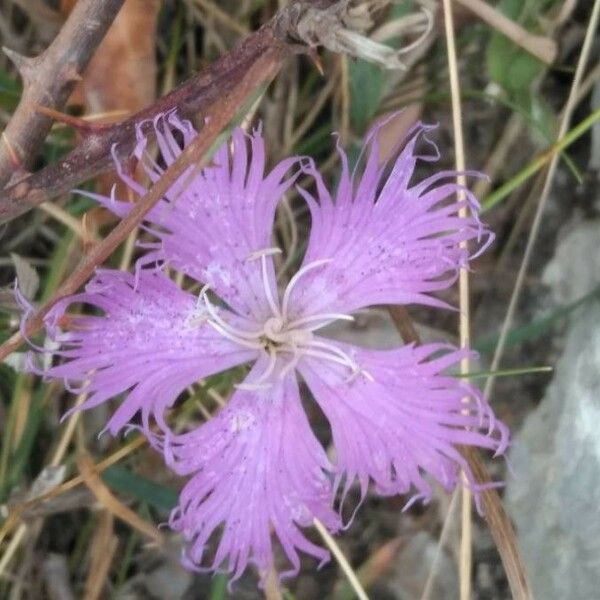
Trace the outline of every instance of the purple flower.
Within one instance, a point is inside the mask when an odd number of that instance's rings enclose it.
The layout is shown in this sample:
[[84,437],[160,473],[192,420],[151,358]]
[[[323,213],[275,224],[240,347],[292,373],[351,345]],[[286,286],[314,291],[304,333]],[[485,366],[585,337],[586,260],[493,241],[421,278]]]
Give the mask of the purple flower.
[[[249,136],[239,129],[202,172],[187,171],[149,214],[146,226],[156,240],[137,264],[135,274],[100,269],[84,292],[60,302],[46,319],[49,334],[62,345],[56,354],[66,360],[44,373],[87,389],[86,409],[123,394],[122,401],[106,427],[114,434],[140,415],[143,431],[176,473],[190,477],[169,523],[189,541],[184,560],[191,568],[226,569],[236,580],[251,562],[264,574],[273,562],[272,531],[290,562],[289,575],[299,572],[299,550],[324,561],[329,554],[306,537],[302,530],[318,519],[334,532],[342,526],[338,508],[356,482],[363,498],[371,481],[380,495],[411,494],[412,499],[429,500],[434,480],[450,491],[456,484],[462,468],[474,490],[477,484],[456,445],[480,446],[502,454],[509,436],[475,388],[443,373],[466,354],[447,345],[406,346],[390,351],[368,350],[328,339],[319,331],[337,319],[352,320],[352,312],[376,304],[447,305],[430,294],[450,286],[470,258],[459,242],[476,240],[483,246],[491,237],[475,216],[459,217],[459,208],[467,203],[476,216],[478,205],[467,189],[464,202],[458,202],[454,172],[443,172],[413,185],[411,181],[417,159],[435,160],[438,155],[418,156],[415,146],[429,128],[416,125],[386,178],[378,159],[377,129],[368,138],[366,163],[362,174],[351,173],[343,150],[341,178],[334,199],[312,163],[290,157],[265,175],[265,146],[259,131]],[[313,176],[317,195],[300,190],[311,211],[311,233],[303,263],[282,291],[277,287],[272,236],[275,207],[302,171]],[[184,434],[170,431],[165,418],[168,407],[194,382],[234,366],[251,363],[252,367],[226,406],[205,424]],[[171,113],[152,122],[164,165],[172,163],[194,136],[193,127]],[[303,380],[330,423],[336,458],[330,460],[312,431],[302,406],[297,375]],[[135,155],[154,182],[164,171],[147,153],[146,123],[139,126]],[[179,289],[159,265],[167,265],[199,282],[197,295]],[[59,327],[69,304],[84,303],[100,309],[103,315],[71,316],[67,333]],[[121,216],[131,205],[96,195],[97,200]],[[121,170],[122,180],[141,194],[144,188]],[[209,555],[212,538],[219,538],[214,553]],[[161,433],[150,430],[155,421]]]

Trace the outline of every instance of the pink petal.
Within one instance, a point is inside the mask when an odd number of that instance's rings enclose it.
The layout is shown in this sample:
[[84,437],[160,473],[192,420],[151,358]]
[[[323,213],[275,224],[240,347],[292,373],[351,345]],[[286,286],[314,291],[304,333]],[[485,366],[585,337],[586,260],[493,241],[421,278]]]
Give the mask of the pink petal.
[[[271,314],[266,300],[260,260],[247,260],[252,254],[272,246],[272,232],[275,210],[284,193],[294,182],[298,173],[286,179],[286,173],[299,162],[297,158],[284,159],[267,174],[264,139],[258,130],[249,136],[238,127],[233,133],[232,141],[224,143],[216,152],[209,166],[196,173],[194,167],[190,167],[171,188],[164,199],[148,215],[149,226],[160,242],[157,248],[143,257],[141,264],[165,261],[182,272],[206,284],[242,316],[263,319]],[[179,132],[184,148],[197,134],[188,122],[181,121],[171,113],[158,118],[152,123],[163,161],[168,166],[181,154],[182,148],[171,131]],[[146,152],[147,138],[143,133],[148,123],[138,125],[138,144],[133,154],[143,163],[151,180],[156,181],[164,171]],[[121,216],[129,211],[130,204],[92,194],[91,196]],[[145,189],[125,173],[117,161],[121,177],[137,194],[143,194]],[[276,290],[272,259],[268,257],[269,285]]]
[[[163,413],[188,386],[202,378],[256,358],[257,353],[230,342],[205,323],[198,322],[195,297],[177,288],[176,284],[160,272],[140,272],[137,276],[114,270],[101,270],[81,294],[69,297],[57,304],[46,318],[46,326],[51,337],[62,345],[54,355],[68,359],[42,373],[47,377],[64,379],[68,386],[74,384],[85,389],[89,397],[80,409],[92,408],[123,393],[127,394],[106,427],[114,434],[126,425],[139,410],[147,427],[151,415],[163,425]],[[77,303],[89,304],[103,310],[103,316],[78,315],[69,317],[69,331],[63,333],[58,326],[68,306]]]
[[[474,197],[466,190],[467,199],[463,202],[456,201],[457,186],[454,172],[444,172],[411,186],[417,158],[432,160],[436,157],[420,157],[415,150],[416,142],[429,128],[420,125],[415,127],[387,178],[382,177],[386,166],[378,163],[379,151],[376,132],[371,135],[365,169],[360,177],[350,173],[345,153],[340,150],[343,168],[335,199],[330,195],[317,169],[313,166],[305,168],[317,181],[317,198],[302,190],[310,208],[312,228],[303,266],[325,259],[331,261],[312,270],[300,279],[291,297],[290,311],[293,316],[326,312],[348,312],[374,304],[401,304],[416,303],[440,306],[446,305],[431,295],[434,291],[448,288],[455,281],[459,267],[468,265],[468,252],[458,247],[461,241],[490,240],[491,234],[484,229],[476,217],[478,205]],[[459,209],[468,204],[474,216],[463,218],[458,216]]]
[[[464,469],[471,487],[477,487],[468,465],[457,449],[458,445],[476,446],[492,450],[499,454],[506,450],[508,433],[506,427],[495,419],[490,407],[484,402],[478,390],[455,378],[440,374],[444,369],[459,362],[465,354],[442,345],[407,346],[391,351],[366,350],[346,344],[336,343],[338,347],[351,356],[373,381],[361,374],[349,380],[348,368],[333,363],[304,357],[299,364],[299,370],[330,423],[337,457],[337,486],[344,480],[344,496],[354,481],[359,481],[363,497],[372,479],[378,493],[388,495],[412,493],[425,500],[430,499],[432,490],[427,474],[449,491],[457,484],[460,470]],[[443,350],[443,356],[432,357]]]
[[[225,408],[203,425],[192,432],[165,439],[161,444],[170,465],[180,475],[193,475],[182,491],[178,507],[171,516],[170,523],[174,529],[181,532],[190,544],[185,555],[185,564],[190,568],[212,570],[223,568],[237,579],[251,562],[263,578],[273,563],[271,532],[275,534],[290,563],[290,570],[281,577],[297,574],[300,566],[299,550],[325,562],[329,557],[328,552],[307,539],[300,529],[312,525],[314,518],[318,518],[332,531],[339,529],[339,518],[332,508],[332,486],[324,471],[332,469],[322,448],[312,433],[301,404],[296,378],[289,375],[279,380],[268,390],[253,392],[239,389]],[[250,382],[256,379],[264,369],[265,359],[258,362],[247,378]],[[219,538],[215,553],[208,556],[209,539]]]

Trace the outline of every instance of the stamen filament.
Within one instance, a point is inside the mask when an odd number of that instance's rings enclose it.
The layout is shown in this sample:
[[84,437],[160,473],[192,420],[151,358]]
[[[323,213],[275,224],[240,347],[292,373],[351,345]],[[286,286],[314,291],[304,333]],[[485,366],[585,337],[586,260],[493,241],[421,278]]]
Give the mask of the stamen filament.
[[236,388],[241,390],[250,391],[266,390],[273,386],[272,384],[266,383],[240,383],[235,385]]
[[282,316],[285,321],[287,318],[287,310],[292,290],[298,282],[300,278],[310,271],[326,264],[330,263],[334,259],[322,259],[311,262],[300,269],[291,279],[285,291],[282,303]]
[[238,344],[249,348],[254,349],[260,350],[264,348],[263,344],[256,342],[252,342],[242,338],[236,336],[223,327],[218,323],[212,320],[207,320],[208,324],[225,337]]
[[260,250],[255,251],[246,257],[246,262],[251,262],[256,260],[265,256],[271,256],[282,253],[281,249],[277,247],[271,247]]
[[358,368],[358,363],[348,354],[333,344],[317,340],[312,340],[309,346],[320,348],[329,352],[330,352],[347,361],[347,364],[354,369]]
[[356,319],[351,315],[340,313],[323,313],[302,318],[292,321],[287,324],[287,328],[293,329],[315,321],[327,321],[324,323],[319,323],[315,326],[308,327],[307,330],[314,331],[325,326],[333,321],[338,320],[354,321]]
[[256,339],[261,336],[264,330],[248,331],[242,330],[235,327],[228,323],[219,316],[214,306],[210,301],[206,293],[208,286],[204,286],[199,295],[204,298],[203,299],[207,310],[213,319],[215,321],[222,327],[231,332],[231,334],[238,338],[247,339]]
[[263,254],[261,257],[261,262],[263,285],[265,293],[266,298],[270,307],[272,311],[275,316],[281,318],[281,313],[278,305],[274,300],[270,283],[268,276],[267,269],[267,263],[266,258]]
[[277,360],[277,354],[275,350],[269,347],[269,362],[265,371],[261,374],[257,380],[251,383],[244,384],[244,383],[235,385],[236,388],[243,389],[248,389],[248,386],[251,386],[255,389],[259,389],[266,384],[265,382],[273,372],[275,368]]
[[308,356],[311,356],[315,358],[320,358],[334,362],[343,366],[351,368],[353,372],[361,371],[356,364],[349,364],[346,360],[325,352],[321,352],[318,350],[314,350],[310,348],[302,349],[302,353]]

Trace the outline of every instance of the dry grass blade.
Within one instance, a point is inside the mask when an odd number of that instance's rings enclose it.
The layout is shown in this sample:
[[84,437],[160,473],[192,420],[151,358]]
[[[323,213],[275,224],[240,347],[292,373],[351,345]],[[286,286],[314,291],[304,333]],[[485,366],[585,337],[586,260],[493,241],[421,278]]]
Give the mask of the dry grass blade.
[[155,542],[161,544],[164,542],[163,537],[156,527],[143,519],[136,513],[119,501],[102,481],[92,459],[87,453],[82,453],[77,460],[78,467],[85,483],[92,492],[103,507],[112,514]]
[[368,596],[365,591],[355,572],[338,545],[335,540],[330,534],[326,528],[319,520],[315,519],[313,524],[334,556],[347,579],[359,599],[360,600],[369,600]]
[[279,583],[278,578],[277,572],[274,567],[272,567],[267,574],[264,591],[266,600],[283,600],[283,597]]
[[112,514],[107,511],[103,511],[100,515],[96,528],[90,551],[90,563],[83,596],[84,600],[97,600],[101,597],[105,582],[118,546],[118,539],[113,531],[114,521]]
[[445,519],[439,537],[435,555],[424,587],[421,596],[420,600],[432,600],[431,595],[438,570],[443,550],[447,543],[449,535],[452,529],[452,526],[456,517],[456,509],[458,505],[459,494],[459,490],[455,489],[452,495]]
[[210,16],[236,33],[242,36],[246,36],[249,32],[247,28],[220,8],[213,2],[209,0],[193,0],[194,3],[207,12]]
[[[452,116],[456,162],[456,171],[463,174],[466,170],[466,165],[464,145],[462,111],[461,105],[457,55],[455,43],[455,34],[451,1],[443,0],[443,8],[451,93]],[[469,600],[471,596],[472,550],[472,496],[468,486],[464,484],[462,492],[461,535],[460,560],[460,600]],[[461,267],[459,274],[459,335],[461,348],[470,348],[470,315],[469,276],[467,267]],[[457,196],[459,201],[465,204],[459,211],[459,216],[466,219],[469,215],[469,209],[466,205],[465,191],[458,191]],[[467,356],[460,361],[460,373],[464,375],[470,372],[470,360]],[[462,190],[466,189],[467,184],[465,175],[458,175],[456,179],[458,184]],[[468,243],[464,240],[459,246],[468,253]],[[463,474],[463,484],[467,482]]]

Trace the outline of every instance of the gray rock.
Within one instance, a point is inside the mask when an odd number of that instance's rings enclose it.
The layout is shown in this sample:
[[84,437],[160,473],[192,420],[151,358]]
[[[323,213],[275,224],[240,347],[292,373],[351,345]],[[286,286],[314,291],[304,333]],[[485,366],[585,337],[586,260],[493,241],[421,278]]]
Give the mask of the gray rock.
[[591,600],[600,597],[600,303],[595,302],[585,306],[575,317],[569,329],[565,348],[545,397],[538,408],[528,417],[522,430],[516,437],[510,458],[513,474],[509,479],[506,492],[507,506],[516,524],[524,556],[536,598],[544,600]]
[[425,531],[421,531],[411,536],[399,554],[393,571],[390,575],[388,581],[388,588],[395,598],[399,600],[418,600],[422,598],[428,577],[435,564],[435,577],[432,588],[428,597],[431,600],[455,600],[458,596],[458,582],[456,566],[450,554],[444,548],[438,556],[438,541]]
[[542,282],[550,286],[553,300],[560,305],[568,304],[577,300],[594,289],[600,281],[600,221],[596,220],[577,224],[559,243],[554,256],[543,271]]

